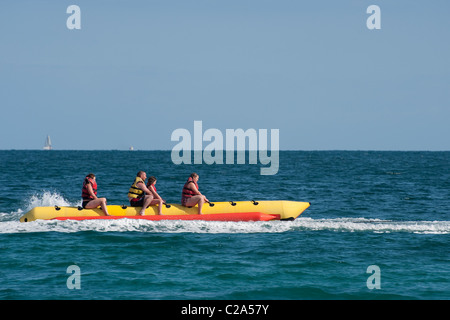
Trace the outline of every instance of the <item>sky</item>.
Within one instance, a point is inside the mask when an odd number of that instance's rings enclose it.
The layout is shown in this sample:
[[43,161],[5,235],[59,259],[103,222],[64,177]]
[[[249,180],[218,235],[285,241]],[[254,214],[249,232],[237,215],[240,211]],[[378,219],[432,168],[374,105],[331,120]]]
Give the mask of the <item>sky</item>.
[[[0,5],[0,149],[41,149],[50,134],[55,150],[127,150],[131,145],[137,150],[170,150],[178,143],[171,140],[171,133],[182,127],[194,133],[194,121],[202,121],[203,131],[213,127],[225,133],[226,129],[279,129],[279,147],[285,150],[450,150],[450,2],[446,0],[423,1],[349,0],[338,1],[262,0],[167,0],[163,1],[49,0],[1,0]],[[365,12],[370,5],[378,5],[381,11],[381,29],[369,30],[365,21],[372,15]],[[73,3],[81,8],[80,29],[68,29],[66,23],[71,14],[65,11]]]

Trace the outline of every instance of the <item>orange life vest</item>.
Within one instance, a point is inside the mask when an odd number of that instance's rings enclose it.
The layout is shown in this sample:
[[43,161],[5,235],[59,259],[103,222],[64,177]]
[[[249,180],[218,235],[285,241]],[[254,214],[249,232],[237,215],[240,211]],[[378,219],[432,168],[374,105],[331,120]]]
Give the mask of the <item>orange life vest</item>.
[[185,198],[190,198],[195,195],[197,194],[189,188],[188,187],[189,184],[193,182],[196,187],[198,191],[199,187],[198,189],[198,184],[194,181],[192,177],[189,177],[189,178],[185,184],[182,190],[182,199]]
[[89,192],[87,187],[89,183],[90,184],[91,184],[94,194],[97,195],[97,184],[92,178],[86,177],[83,183],[82,191],[82,195],[81,196],[83,200],[92,200],[94,199]]

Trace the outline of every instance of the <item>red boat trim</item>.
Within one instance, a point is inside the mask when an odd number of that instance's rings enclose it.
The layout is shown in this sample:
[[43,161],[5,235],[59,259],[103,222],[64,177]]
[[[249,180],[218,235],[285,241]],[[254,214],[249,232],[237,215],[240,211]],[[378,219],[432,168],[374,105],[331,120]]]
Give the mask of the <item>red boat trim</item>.
[[61,217],[57,217],[51,220],[111,220],[122,219],[126,218],[129,219],[152,220],[160,221],[161,220],[193,220],[216,221],[231,221],[235,222],[240,221],[262,221],[279,220],[281,215],[275,214],[266,214],[259,212],[246,212],[244,213],[235,213],[213,214],[206,214],[200,215],[196,214],[192,215],[155,215],[133,216],[83,216]]

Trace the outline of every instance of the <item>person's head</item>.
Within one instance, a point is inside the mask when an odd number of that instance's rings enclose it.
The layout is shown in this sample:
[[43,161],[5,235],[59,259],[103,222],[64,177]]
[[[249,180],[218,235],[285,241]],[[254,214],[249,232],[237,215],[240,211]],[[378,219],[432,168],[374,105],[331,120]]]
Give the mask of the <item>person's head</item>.
[[147,177],[146,174],[146,172],[144,171],[140,171],[137,173],[137,177],[141,177],[140,178],[145,181]]
[[96,176],[92,173],[90,173],[85,177],[88,178],[95,180]]
[[198,181],[199,177],[200,176],[196,173],[191,173],[190,178],[192,178],[192,180],[197,181]]
[[157,180],[154,176],[152,176],[148,178],[147,186],[148,184],[149,186],[155,184]]

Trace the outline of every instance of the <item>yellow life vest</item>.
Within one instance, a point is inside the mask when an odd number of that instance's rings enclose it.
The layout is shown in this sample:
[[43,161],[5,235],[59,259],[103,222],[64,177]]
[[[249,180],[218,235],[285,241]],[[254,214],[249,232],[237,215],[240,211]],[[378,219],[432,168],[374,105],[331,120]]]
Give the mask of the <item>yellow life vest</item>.
[[136,177],[135,181],[134,182],[131,186],[128,193],[128,197],[131,198],[140,198],[144,195],[144,191],[138,187],[137,186],[138,183],[140,182],[144,183],[144,182],[140,177]]

